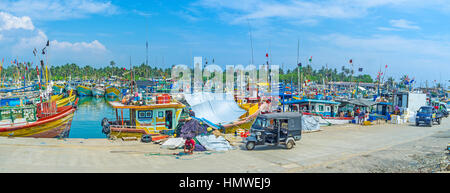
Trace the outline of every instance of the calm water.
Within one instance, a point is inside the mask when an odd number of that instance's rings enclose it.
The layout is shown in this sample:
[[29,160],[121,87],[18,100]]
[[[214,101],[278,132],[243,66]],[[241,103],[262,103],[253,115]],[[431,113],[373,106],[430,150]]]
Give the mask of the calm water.
[[[80,97],[78,105],[78,109],[76,111],[72,123],[69,138],[106,138],[106,135],[102,133],[101,121],[105,116],[110,120],[115,120],[115,111],[107,102],[105,98],[85,97]],[[124,113],[124,118],[129,113],[127,109]]]

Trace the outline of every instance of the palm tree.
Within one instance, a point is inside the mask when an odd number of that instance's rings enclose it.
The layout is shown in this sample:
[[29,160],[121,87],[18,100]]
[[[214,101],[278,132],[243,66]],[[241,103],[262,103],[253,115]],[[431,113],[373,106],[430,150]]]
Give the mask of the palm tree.
[[112,72],[111,76],[113,76],[113,70],[116,63],[114,61],[110,61],[110,64],[112,68],[111,74]]

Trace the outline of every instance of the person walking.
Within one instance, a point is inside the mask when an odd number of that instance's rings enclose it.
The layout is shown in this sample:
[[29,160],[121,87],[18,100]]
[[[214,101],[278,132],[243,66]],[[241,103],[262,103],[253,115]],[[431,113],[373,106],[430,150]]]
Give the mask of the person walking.
[[355,117],[357,117],[357,124],[360,124],[361,118],[360,113],[361,113],[359,108],[357,108],[355,113]]
[[361,111],[359,115],[360,124],[363,125],[365,120],[364,121],[365,117],[365,112],[363,111]]

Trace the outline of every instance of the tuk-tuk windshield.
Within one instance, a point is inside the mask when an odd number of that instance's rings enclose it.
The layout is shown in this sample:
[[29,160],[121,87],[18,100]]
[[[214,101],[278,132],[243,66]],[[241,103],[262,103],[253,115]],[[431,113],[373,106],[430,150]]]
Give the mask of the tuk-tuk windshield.
[[267,120],[263,118],[257,118],[254,123],[252,127],[256,129],[261,129],[265,127],[267,127]]

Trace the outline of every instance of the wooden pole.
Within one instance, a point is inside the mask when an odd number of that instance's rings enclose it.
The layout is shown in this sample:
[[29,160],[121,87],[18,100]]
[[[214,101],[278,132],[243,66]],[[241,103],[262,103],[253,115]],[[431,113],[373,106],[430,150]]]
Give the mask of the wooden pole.
[[121,116],[122,122],[121,120],[122,123],[122,127],[124,124],[123,111],[123,109],[121,109]]

